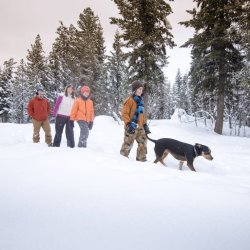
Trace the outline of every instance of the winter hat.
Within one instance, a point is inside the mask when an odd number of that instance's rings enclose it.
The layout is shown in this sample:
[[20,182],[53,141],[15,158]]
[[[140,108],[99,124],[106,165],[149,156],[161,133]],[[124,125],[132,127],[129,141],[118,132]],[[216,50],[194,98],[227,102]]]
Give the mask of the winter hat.
[[135,81],[133,82],[132,83],[132,91],[133,93],[136,92],[137,89],[144,86],[143,85],[140,81]]
[[82,86],[80,91],[82,95],[84,92],[90,92],[90,88],[86,85],[85,85],[83,86]]

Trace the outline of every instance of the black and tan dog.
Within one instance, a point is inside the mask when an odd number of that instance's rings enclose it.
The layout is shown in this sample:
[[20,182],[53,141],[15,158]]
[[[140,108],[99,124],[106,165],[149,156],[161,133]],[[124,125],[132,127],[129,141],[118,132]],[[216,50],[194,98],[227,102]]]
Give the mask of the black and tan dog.
[[179,169],[182,170],[183,163],[187,160],[187,165],[191,171],[196,171],[193,165],[194,159],[198,156],[202,156],[208,160],[213,160],[213,158],[211,154],[211,150],[207,146],[200,144],[196,143],[194,146],[183,142],[168,138],[164,138],[156,140],[150,139],[147,134],[147,138],[151,141],[155,143],[155,147],[154,149],[156,157],[154,163],[157,163],[159,161],[165,166],[167,165],[163,162],[169,153],[175,158],[180,161],[179,165]]

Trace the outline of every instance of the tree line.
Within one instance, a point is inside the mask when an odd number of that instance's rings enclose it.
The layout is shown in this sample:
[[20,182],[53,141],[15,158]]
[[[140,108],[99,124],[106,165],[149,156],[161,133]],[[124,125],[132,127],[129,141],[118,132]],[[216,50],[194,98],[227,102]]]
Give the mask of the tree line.
[[28,119],[26,108],[28,101],[38,88],[44,90],[52,106],[59,92],[62,92],[67,84],[73,84],[76,90],[82,85],[87,83],[91,87],[97,115],[109,115],[114,112],[119,114],[123,100],[131,92],[130,85],[133,80],[140,79],[145,83],[144,97],[148,116],[153,119],[160,119],[169,118],[175,108],[184,108],[188,114],[202,109],[212,114],[216,121],[214,131],[222,134],[224,120],[244,122],[249,122],[250,106],[250,4],[248,0],[225,0],[221,1],[201,0],[194,0],[196,8],[187,11],[192,18],[179,24],[194,28],[194,35],[181,47],[191,47],[192,62],[190,72],[183,76],[178,69],[175,82],[171,84],[164,74],[168,61],[167,51],[175,46],[174,38],[171,32],[171,25],[167,18],[173,12],[170,6],[165,0],[112,0],[117,5],[119,17],[110,17],[111,24],[117,26],[117,31],[114,37],[113,47],[111,53],[107,54],[100,20],[91,8],[86,8],[80,14],[76,25],[65,26],[61,20],[56,31],[56,37],[51,50],[47,56],[43,50],[42,40],[38,33],[25,58],[17,64],[13,58],[5,61],[0,69],[0,115],[3,122],[27,123]]

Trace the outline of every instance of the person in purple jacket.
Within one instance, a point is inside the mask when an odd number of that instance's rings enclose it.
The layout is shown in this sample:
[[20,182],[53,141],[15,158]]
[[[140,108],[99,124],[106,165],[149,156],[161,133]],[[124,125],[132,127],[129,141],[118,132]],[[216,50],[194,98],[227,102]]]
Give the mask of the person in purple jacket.
[[70,120],[70,114],[75,98],[74,90],[72,85],[68,85],[67,87],[66,85],[65,91],[63,94],[59,95],[56,101],[53,111],[53,116],[56,117],[55,124],[55,130],[56,132],[53,143],[53,147],[60,147],[62,134],[65,124],[66,126],[66,132],[65,130],[67,141],[67,146],[71,148],[75,148],[74,133],[74,122]]

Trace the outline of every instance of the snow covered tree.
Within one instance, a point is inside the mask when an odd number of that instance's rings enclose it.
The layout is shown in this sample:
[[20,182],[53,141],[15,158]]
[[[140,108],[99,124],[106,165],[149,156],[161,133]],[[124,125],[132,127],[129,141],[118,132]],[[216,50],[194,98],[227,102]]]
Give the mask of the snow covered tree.
[[126,55],[129,61],[131,78],[135,79],[139,79],[145,82],[146,84],[144,96],[146,111],[148,104],[148,93],[150,93],[155,84],[153,80],[153,72],[158,72],[165,66],[167,61],[166,52],[166,47],[168,46],[172,48],[174,46],[173,37],[170,31],[171,27],[166,17],[172,12],[170,5],[163,0],[153,0],[155,1],[147,0],[113,0],[116,4],[122,17],[118,18],[111,17],[111,24],[115,24],[118,25],[122,32],[120,36],[123,40],[124,46],[128,51]]
[[33,96],[37,89],[43,89],[46,94],[46,96],[49,100],[50,102],[54,102],[55,96],[55,87],[51,78],[51,77],[47,62],[47,59],[43,50],[40,35],[36,35],[35,41],[33,45],[31,45],[31,50],[28,50],[27,61],[27,74],[29,85],[28,93],[27,93],[30,98]]
[[11,94],[12,96],[11,90],[13,78],[14,68],[15,63],[16,63],[13,58],[12,58],[3,63],[3,69],[0,75],[0,115],[2,122],[8,122],[9,120],[9,116],[11,109]]
[[28,101],[29,103],[29,97],[27,94],[28,88],[29,90],[29,85],[27,76],[26,71],[26,66],[23,59],[22,59],[19,66],[17,68],[13,82],[12,86],[11,111],[11,121],[17,123],[24,123],[28,121],[27,107]]
[[152,89],[151,94],[149,98],[149,106],[148,110],[149,118],[152,119],[163,119],[170,118],[172,112],[173,106],[171,94],[171,89],[170,84],[165,78],[162,71],[160,71],[154,75],[154,81],[156,84],[154,88]]
[[113,45],[113,51],[111,51],[111,55],[107,57],[108,60],[106,64],[108,75],[108,92],[110,103],[110,111],[112,114],[113,110],[118,116],[121,110],[121,106],[127,94],[128,96],[128,71],[125,59],[124,53],[122,50],[122,46],[119,35],[119,34],[118,30],[115,35],[115,39]]
[[216,107],[216,121],[214,131],[219,134],[221,134],[223,129],[223,121],[225,105],[225,98],[232,90],[232,86],[231,82],[233,75],[241,70],[242,66],[242,54],[239,47],[242,41],[242,36],[238,27],[240,20],[240,18],[245,12],[242,6],[249,1],[243,0],[233,1],[229,0],[221,1],[199,0],[194,0],[197,4],[197,9],[186,11],[192,15],[192,19],[181,23],[187,27],[193,27],[195,31],[194,37],[183,45],[185,47],[192,46],[192,57],[193,59],[191,67],[191,84],[196,87],[196,92],[209,93],[207,97],[215,97]]
[[96,114],[100,114],[107,111],[106,102],[102,100],[107,90],[107,86],[105,82],[106,77],[104,69],[105,50],[103,34],[103,30],[99,21],[99,17],[95,15],[91,8],[86,8],[80,15],[77,23],[78,25],[78,29],[76,35],[75,51],[75,55],[79,63],[79,74],[80,85],[84,84],[88,84],[91,88],[93,96],[93,100],[95,104],[95,108]]
[[79,84],[79,63],[78,59],[75,55],[76,34],[77,30],[72,24],[68,29],[63,23],[64,22],[60,22],[60,26],[58,27],[56,32],[57,36],[54,43],[53,42],[52,50],[49,55],[49,65],[56,88],[56,92],[62,91],[68,84],[72,84],[76,89]]

